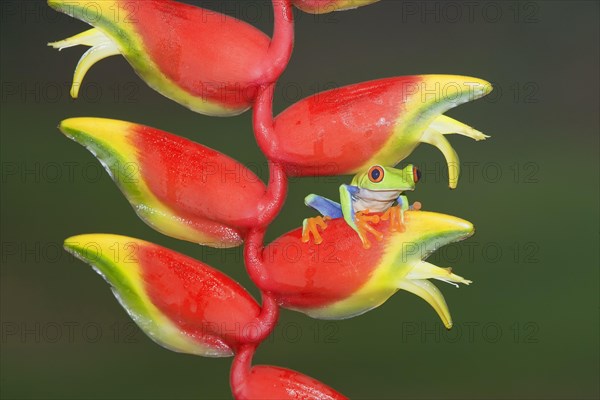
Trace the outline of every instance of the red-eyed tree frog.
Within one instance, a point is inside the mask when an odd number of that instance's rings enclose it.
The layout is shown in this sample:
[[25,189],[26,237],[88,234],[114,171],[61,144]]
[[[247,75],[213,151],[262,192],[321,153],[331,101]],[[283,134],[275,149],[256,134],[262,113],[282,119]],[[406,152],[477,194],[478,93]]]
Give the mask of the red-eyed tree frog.
[[[305,243],[310,241],[311,232],[317,244],[321,243],[322,239],[318,228],[325,229],[330,219],[343,217],[349,226],[357,232],[365,248],[369,248],[370,244],[367,238],[367,232],[371,233],[380,241],[383,235],[372,227],[369,222],[378,223],[380,218],[384,220],[390,219],[390,229],[401,232],[404,228],[404,211],[411,209],[418,210],[422,207],[419,201],[410,206],[407,197],[401,194],[405,191],[413,191],[421,176],[420,171],[412,165],[399,169],[375,165],[364,171],[355,175],[350,185],[342,184],[340,188],[340,203],[315,194],[308,195],[305,199],[305,204],[319,211],[323,215],[318,217],[305,219],[303,223],[303,230],[302,239]],[[368,215],[371,213],[384,213],[380,215]],[[399,206],[394,206],[395,202]]]

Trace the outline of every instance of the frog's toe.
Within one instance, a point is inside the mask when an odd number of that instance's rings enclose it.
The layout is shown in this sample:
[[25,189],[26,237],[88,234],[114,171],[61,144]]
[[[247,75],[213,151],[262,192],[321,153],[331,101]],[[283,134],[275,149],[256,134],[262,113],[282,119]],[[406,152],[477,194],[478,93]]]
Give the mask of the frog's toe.
[[380,215],[368,215],[369,211],[365,210],[366,211],[356,213],[356,229],[365,249],[369,249],[371,245],[367,237],[367,234],[370,233],[380,242],[383,238],[383,234],[370,225],[370,223],[378,224],[380,221]]
[[404,210],[399,206],[395,206],[389,208],[381,217],[382,220],[389,220],[389,231],[394,232],[402,232],[405,230],[404,221]]
[[370,242],[366,236],[366,233],[363,232],[359,232],[359,237],[361,240],[364,249],[368,249],[371,247],[371,243]]
[[319,231],[319,228],[324,231],[327,227],[327,221],[332,218],[319,216],[312,218],[308,218],[303,221],[302,242],[307,243],[310,241],[311,233],[314,239],[315,244],[320,244],[323,240]]

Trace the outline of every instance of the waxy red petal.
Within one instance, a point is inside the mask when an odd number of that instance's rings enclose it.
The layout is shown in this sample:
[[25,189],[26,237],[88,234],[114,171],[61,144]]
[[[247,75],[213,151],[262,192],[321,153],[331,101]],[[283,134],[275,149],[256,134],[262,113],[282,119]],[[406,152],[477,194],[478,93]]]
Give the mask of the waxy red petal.
[[378,241],[369,234],[371,248],[365,249],[356,232],[341,218],[328,221],[327,228],[321,233],[323,241],[316,245],[313,240],[307,243],[302,242],[302,230],[298,229],[281,236],[266,247],[262,253],[264,274],[268,278],[262,286],[264,290],[271,291],[283,307],[299,311],[316,318],[331,319],[349,318],[366,312],[382,304],[401,287],[401,282],[414,267],[440,247],[469,237],[474,231],[472,224],[462,219],[442,214],[420,211],[406,211],[405,216],[405,232],[389,232],[389,221],[381,221],[372,227],[384,234],[383,241]]
[[[285,67],[290,56],[293,44],[293,18],[287,2],[274,1],[274,33],[272,39],[253,26],[231,16],[188,4],[169,0],[113,0],[91,1],[47,0],[50,6],[95,27],[94,33],[85,39],[73,37],[50,44],[60,49],[80,45],[90,46],[98,51],[82,58],[86,63],[75,76],[74,85],[80,85],[86,71],[96,62],[108,56],[122,54],[142,79],[150,86],[165,96],[197,112],[217,116],[230,116],[242,113],[253,105],[259,86],[274,81]],[[71,94],[77,98],[77,90],[73,89]]]
[[[263,252],[265,269],[271,283],[268,288],[275,291],[282,306],[293,308],[316,308],[328,305],[349,297],[364,285],[382,260],[387,242],[373,240],[371,249],[365,250],[359,237],[341,218],[330,221],[323,235],[323,242],[317,245],[312,239],[309,243],[302,243],[302,229],[297,229],[281,236],[268,245]],[[377,228],[388,229],[383,221]]]
[[206,9],[177,2],[160,0],[121,0],[121,2],[134,5],[129,7],[136,7],[136,18],[135,27],[142,40],[144,49],[155,64],[166,77],[193,96],[216,102],[230,110],[243,110],[250,107],[256,94],[257,84],[266,67],[264,63],[269,49],[270,38],[262,32],[241,20]]
[[393,166],[408,156],[424,140],[424,133],[431,123],[449,109],[463,103],[481,97],[491,90],[491,84],[476,78],[447,75],[418,75],[383,79],[346,86],[313,95],[294,104],[275,118],[275,137],[269,142],[260,138],[262,147],[272,159],[282,164],[290,176],[305,176],[341,175],[355,173],[376,164]]
[[413,85],[418,85],[420,77],[407,77],[400,79],[388,79],[347,86],[315,95],[300,101],[288,108],[275,119],[276,141],[282,154],[293,175],[321,175],[328,165],[336,175],[349,171],[356,171],[368,160],[383,147],[394,131],[394,122],[403,109],[402,105],[407,96],[406,91]]
[[265,185],[255,174],[240,163],[221,153],[181,137],[153,128],[127,122],[100,118],[73,118],[62,121],[60,128],[64,134],[83,145],[97,157],[126,196],[139,216],[152,227],[165,234],[178,238],[215,247],[228,247],[240,245],[247,231],[256,221],[266,189]]
[[245,229],[251,226],[256,216],[258,205],[266,190],[266,186],[253,172],[237,161],[217,151],[184,138],[148,126],[134,125],[132,129],[132,143],[138,150],[141,173],[150,189],[155,196],[175,210],[180,213],[215,221],[231,226]]
[[136,323],[154,340],[163,346],[176,351],[215,357],[232,355],[249,331],[257,328],[257,318],[261,310],[258,304],[243,287],[223,273],[203,263],[163,247],[137,239],[117,235],[91,234],[71,237],[65,241],[65,248],[82,260],[90,264],[111,284],[114,294]]

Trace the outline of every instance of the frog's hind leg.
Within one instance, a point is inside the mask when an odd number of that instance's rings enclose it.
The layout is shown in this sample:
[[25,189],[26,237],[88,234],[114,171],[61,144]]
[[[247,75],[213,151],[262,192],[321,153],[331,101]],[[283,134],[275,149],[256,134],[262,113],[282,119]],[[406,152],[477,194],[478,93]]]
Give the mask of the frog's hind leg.
[[305,204],[310,207],[316,210],[324,216],[334,219],[335,218],[340,218],[343,216],[341,206],[339,203],[318,195],[312,194],[305,197]]
[[430,124],[428,129],[438,132],[444,135],[453,134],[457,134],[468,137],[477,141],[486,140],[491,136],[486,135],[472,127],[468,125],[447,116],[442,115],[438,117]]
[[316,216],[318,217],[304,219],[303,223],[302,234],[302,242],[307,244],[310,240],[311,233],[314,238],[315,244],[320,244],[323,240],[319,230],[324,231],[327,227],[327,221],[331,219],[328,217]]
[[460,176],[460,163],[458,155],[446,138],[439,132],[429,127],[425,132],[421,138],[421,142],[430,144],[438,148],[443,154],[446,160],[448,166],[449,186],[451,189],[455,189],[457,185],[459,174]]

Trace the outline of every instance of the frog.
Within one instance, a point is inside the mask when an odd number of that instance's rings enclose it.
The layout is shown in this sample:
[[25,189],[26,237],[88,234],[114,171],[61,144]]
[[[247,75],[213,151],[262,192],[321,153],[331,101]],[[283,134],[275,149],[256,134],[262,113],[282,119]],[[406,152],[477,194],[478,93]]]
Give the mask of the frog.
[[404,231],[404,212],[408,210],[420,211],[421,205],[420,201],[410,205],[407,198],[403,193],[407,191],[414,191],[416,183],[421,179],[421,171],[412,164],[400,169],[379,165],[375,165],[356,174],[353,178],[350,185],[344,184],[339,186],[340,199],[339,203],[322,196],[310,193],[305,199],[305,204],[319,212],[322,216],[307,218],[303,221],[302,242],[308,243],[312,234],[315,244],[323,243],[319,229],[325,230],[330,219],[342,218],[358,234],[364,248],[368,249],[371,245],[366,233],[370,233],[378,240],[383,239],[383,234],[375,229],[370,223],[378,224],[380,220],[390,220],[390,231]]

